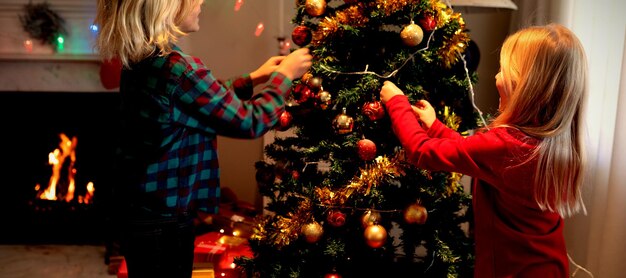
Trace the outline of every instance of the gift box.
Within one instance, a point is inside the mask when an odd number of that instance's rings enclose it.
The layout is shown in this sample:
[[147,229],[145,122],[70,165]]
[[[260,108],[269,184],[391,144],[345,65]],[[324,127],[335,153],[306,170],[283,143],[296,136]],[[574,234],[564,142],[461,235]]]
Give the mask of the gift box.
[[[239,278],[244,276],[234,263],[234,259],[241,256],[248,257],[253,257],[253,253],[249,246],[247,238],[227,235],[219,232],[209,232],[196,237],[194,244],[194,261],[193,278],[201,278],[226,277]],[[123,259],[117,272],[117,278],[128,278],[128,274],[125,260]]]
[[208,262],[212,263],[215,275],[219,277],[244,277],[243,273],[238,269],[234,263],[234,259],[237,257],[253,257],[253,253],[249,246],[247,238],[226,235],[218,232],[211,232],[196,237],[196,246],[194,251],[195,255],[194,258],[196,262]]
[[227,245],[219,242],[223,234],[216,232],[211,232],[201,235],[197,236],[195,240],[194,257],[194,262],[212,262],[215,258],[223,253],[227,249]]

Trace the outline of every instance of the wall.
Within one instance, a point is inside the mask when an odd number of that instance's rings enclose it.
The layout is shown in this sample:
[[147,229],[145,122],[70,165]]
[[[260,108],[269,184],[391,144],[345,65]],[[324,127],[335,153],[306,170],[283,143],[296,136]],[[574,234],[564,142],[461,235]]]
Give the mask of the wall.
[[476,10],[460,8],[455,8],[455,10],[461,13],[466,23],[466,27],[469,31],[470,37],[478,46],[480,51],[480,60],[478,70],[478,83],[474,85],[475,97],[476,104],[486,116],[496,114],[499,103],[499,96],[495,84],[495,76],[499,70],[499,50],[509,32],[509,23],[513,11],[502,9],[476,9]]

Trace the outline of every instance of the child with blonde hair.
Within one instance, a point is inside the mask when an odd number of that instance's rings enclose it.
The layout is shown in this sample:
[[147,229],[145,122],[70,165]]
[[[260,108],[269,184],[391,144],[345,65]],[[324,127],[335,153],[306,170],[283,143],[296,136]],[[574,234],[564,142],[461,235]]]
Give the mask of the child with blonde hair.
[[399,88],[388,80],[379,93],[390,115],[394,131],[406,151],[411,162],[421,168],[438,171],[459,172],[474,177],[472,189],[473,199],[475,250],[475,277],[569,277],[569,266],[563,232],[563,218],[585,210],[581,194],[585,162],[583,138],[583,111],[587,93],[587,70],[586,57],[581,43],[571,31],[558,24],[525,28],[508,37],[502,47],[500,57],[501,70],[496,76],[496,86],[500,95],[499,114],[486,130],[464,138],[440,122],[432,105],[423,99],[413,107]]
[[[218,135],[240,138],[258,138],[275,125],[284,109],[285,100],[294,79],[300,78],[311,66],[311,56],[305,47],[285,56],[272,57],[255,71],[224,82],[218,81],[200,60],[183,52],[175,43],[181,37],[191,32],[199,31],[199,17],[203,0],[98,0],[96,23],[100,28],[96,47],[105,59],[115,58],[121,60],[123,67],[120,84],[122,129],[119,152],[118,175],[115,188],[116,201],[120,210],[116,217],[122,220],[121,250],[126,259],[129,277],[191,277],[193,260],[194,241],[193,218],[217,213],[220,191],[217,140]],[[258,85],[263,86],[257,94],[253,94],[253,88]]]

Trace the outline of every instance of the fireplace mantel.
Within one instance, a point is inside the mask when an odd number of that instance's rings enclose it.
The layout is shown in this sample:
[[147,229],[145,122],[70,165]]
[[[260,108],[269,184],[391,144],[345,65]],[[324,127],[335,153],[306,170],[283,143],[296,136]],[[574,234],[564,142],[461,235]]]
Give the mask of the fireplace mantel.
[[[90,27],[95,17],[96,7],[96,0],[1,0],[0,5],[0,92],[5,91],[69,92],[95,92],[112,91],[104,88],[100,81],[100,58],[94,49],[93,44],[96,34]],[[37,4],[47,2],[52,10],[58,13],[64,20],[66,29],[68,33],[65,37],[64,49],[55,49],[50,45],[42,44],[29,36],[23,29],[19,17],[24,14],[24,7],[29,3]],[[24,43],[28,40],[32,40],[32,49],[28,49]]]

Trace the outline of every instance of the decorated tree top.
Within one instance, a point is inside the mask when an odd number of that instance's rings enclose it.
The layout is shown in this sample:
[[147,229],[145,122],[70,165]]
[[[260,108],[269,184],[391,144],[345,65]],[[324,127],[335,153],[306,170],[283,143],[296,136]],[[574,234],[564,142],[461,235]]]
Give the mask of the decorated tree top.
[[383,106],[377,98],[384,80],[393,81],[413,101],[427,99],[436,107],[440,121],[462,133],[477,127],[477,115],[471,100],[471,84],[476,80],[474,64],[465,53],[470,40],[461,15],[441,2],[432,0],[336,0],[298,0],[292,39],[298,46],[310,48],[315,58],[311,71],[295,84],[277,130],[292,130],[291,135],[278,138],[264,150],[271,160],[257,163],[257,179],[261,192],[269,201],[265,209],[270,213],[261,218],[250,241],[255,254],[255,259],[240,259],[236,262],[248,271],[249,275],[263,277],[321,277],[326,274],[347,277],[415,277],[449,277],[470,275],[473,263],[471,239],[461,225],[467,225],[470,218],[466,212],[470,198],[464,191],[458,173],[432,172],[418,168],[405,161],[402,148],[394,134]]

